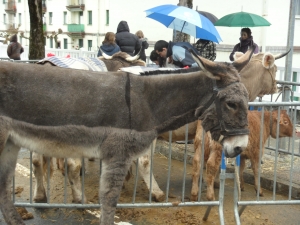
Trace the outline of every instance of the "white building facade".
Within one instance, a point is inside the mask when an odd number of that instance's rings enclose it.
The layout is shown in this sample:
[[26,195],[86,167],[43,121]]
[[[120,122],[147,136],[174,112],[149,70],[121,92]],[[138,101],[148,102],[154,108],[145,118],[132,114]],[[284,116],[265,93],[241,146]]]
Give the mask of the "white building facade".
[[[116,32],[118,24],[121,20],[127,20],[131,34],[142,29],[150,44],[146,53],[148,56],[153,49],[153,44],[158,40],[172,40],[173,31],[154,20],[147,18],[144,11],[153,7],[164,4],[178,4],[179,0],[163,0],[165,1],[154,0],[148,1],[127,0],[43,0],[44,24],[44,28],[47,48],[75,49],[82,48],[91,51],[97,51],[103,40],[105,33],[109,31]],[[193,8],[212,13],[219,18],[228,14],[241,11],[253,13],[260,15],[266,18],[272,25],[268,27],[257,27],[251,28],[254,41],[260,46],[263,51],[270,51],[276,53],[284,51],[287,44],[290,4],[290,0],[254,0],[250,1],[246,0],[212,0],[208,1],[204,0],[193,0]],[[0,32],[4,32],[12,26],[17,28],[20,24],[19,31],[24,33],[25,38],[29,36],[30,23],[28,5],[28,0],[2,0],[0,3]],[[217,61],[229,61],[229,54],[235,44],[239,42],[240,28],[224,27],[216,27],[223,41],[219,43],[217,48],[222,50],[217,56]],[[295,0],[296,12],[294,35],[294,52],[293,67],[300,67],[295,63],[299,62],[300,48],[300,0]],[[29,43],[28,39],[19,37],[19,42],[26,47]],[[57,36],[57,39],[54,38],[60,28],[63,32]],[[276,64],[284,65],[284,58]],[[191,36],[191,41],[193,44],[196,40]]]

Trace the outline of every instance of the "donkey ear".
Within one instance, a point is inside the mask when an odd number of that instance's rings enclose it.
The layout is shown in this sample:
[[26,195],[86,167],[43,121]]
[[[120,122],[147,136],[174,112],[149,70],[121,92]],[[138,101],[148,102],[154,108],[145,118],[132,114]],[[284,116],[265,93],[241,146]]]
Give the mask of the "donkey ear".
[[243,69],[246,64],[247,66],[247,64],[250,60],[256,47],[256,46],[253,45],[252,48],[250,48],[247,52],[232,63],[232,64],[237,70],[239,72]]
[[209,71],[214,71],[214,68],[218,67],[216,66],[218,65],[214,62],[202,57],[198,55],[191,49],[189,49],[190,52],[193,58],[200,68],[205,72],[207,76],[213,79],[219,80],[222,78],[216,74],[214,74],[211,72]]

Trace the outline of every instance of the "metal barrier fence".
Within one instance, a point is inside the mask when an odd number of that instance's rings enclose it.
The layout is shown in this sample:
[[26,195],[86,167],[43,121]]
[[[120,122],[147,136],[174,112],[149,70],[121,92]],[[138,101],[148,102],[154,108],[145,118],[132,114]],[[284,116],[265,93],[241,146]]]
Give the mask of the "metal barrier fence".
[[[203,185],[202,181],[203,175],[203,167],[204,151],[202,151],[202,161],[200,171],[199,188],[199,192],[197,201],[185,201],[185,194],[190,192],[190,190],[186,188],[187,174],[186,170],[187,164],[187,151],[185,147],[184,155],[181,196],[180,200],[175,202],[169,198],[170,190],[172,187],[171,183],[172,151],[172,146],[171,142],[172,138],[172,134],[170,131],[170,137],[168,157],[167,173],[164,177],[166,185],[165,194],[166,198],[164,202],[152,202],[152,191],[149,192],[148,201],[141,201],[140,190],[138,193],[139,185],[139,173],[137,168],[135,172],[135,178],[130,201],[122,202],[117,205],[118,208],[139,208],[168,207],[177,206],[175,207],[196,206],[206,206],[207,210],[202,219],[207,220],[209,216],[212,207],[217,206],[219,210],[219,214],[220,224],[225,224],[224,215],[224,192],[226,179],[235,179],[234,173],[226,173],[226,165],[224,166],[224,159],[223,159],[220,178],[219,200],[215,201],[206,201],[202,199],[201,194],[203,190]],[[64,177],[63,198],[59,199],[62,201],[55,201],[51,196],[54,187],[58,186],[49,180],[50,166],[48,166],[47,193],[47,203],[33,203],[33,185],[34,187],[32,168],[32,155],[30,152],[29,160],[30,158],[29,185],[29,197],[28,201],[20,201],[13,193],[13,200],[16,206],[46,208],[83,208],[88,209],[101,207],[101,202],[86,204],[87,203],[78,204],[70,203],[71,197],[67,185],[67,176]],[[293,175],[290,176],[289,195],[286,201],[276,200],[276,163],[278,160],[278,152],[287,150],[279,148],[278,139],[277,139],[274,147],[275,155],[274,182],[273,199],[268,201],[260,199],[258,195],[251,200],[244,201],[238,199],[238,191],[236,185],[234,190],[235,208],[234,208],[236,223],[240,225],[239,217],[243,212],[246,206],[257,205],[271,205],[294,204],[300,204],[300,200],[292,200],[293,184]],[[266,107],[278,108],[279,111],[286,107],[290,108],[290,114],[294,127],[296,123],[296,107],[300,105],[300,103],[274,103],[254,102],[249,104],[250,106],[261,107],[262,114],[264,112]],[[292,145],[290,152],[291,156],[291,161],[290,174],[295,167],[293,165],[293,161],[296,156],[294,149],[296,140],[294,135],[288,145]],[[82,191],[86,190],[86,186],[85,182],[86,178],[84,167],[85,163],[83,159],[82,162],[83,165],[81,182],[82,186]],[[151,152],[150,171],[153,172],[153,164],[154,150],[152,145]],[[98,165],[98,174],[101,174],[101,161]],[[152,189],[152,176],[150,176],[150,190]],[[68,168],[65,162],[65,170],[67,175]],[[13,182],[13,187],[15,190],[16,185],[15,179]],[[93,177],[93,179],[99,180],[99,177]],[[202,142],[202,150],[204,146],[204,142]],[[279,119],[277,125],[277,133],[278,131],[278,127]],[[262,138],[262,131],[260,134],[260,138]],[[262,156],[260,152],[260,160]],[[138,161],[137,159],[136,165],[138,165]],[[268,148],[271,149],[271,144]],[[259,172],[259,179],[261,174]],[[238,212],[239,206],[241,208]]]
[[[270,150],[274,151],[273,182],[272,186],[273,188],[273,192],[272,199],[267,200],[261,198],[258,191],[257,192],[256,197],[252,200],[243,200],[238,198],[238,190],[237,185],[235,185],[234,194],[234,212],[236,224],[241,224],[240,217],[247,206],[258,205],[300,205],[298,193],[293,193],[296,195],[292,197],[293,191],[295,185],[299,185],[299,174],[300,166],[299,157],[300,155],[296,153],[295,144],[295,132],[292,138],[290,138],[291,141],[287,142],[284,149],[280,148],[279,139],[279,123],[280,117],[278,116],[277,126],[277,130],[275,143],[275,147],[272,147],[269,142],[266,148]],[[278,164],[279,160],[279,153],[283,153],[290,156],[290,163],[286,165],[288,172],[283,175],[286,179],[288,176],[287,184],[288,182],[288,195],[286,200],[276,200],[276,195],[278,187],[280,186],[277,181],[283,176],[277,169]],[[282,109],[288,109],[292,122],[295,128],[297,120],[297,107],[299,107],[299,103],[288,102],[282,103],[252,102],[248,105],[261,108],[262,116],[266,108],[276,109],[279,114]],[[261,164],[259,163],[258,174],[258,186],[257,190],[260,189],[261,185],[260,181],[262,172],[261,171]],[[261,162],[262,156],[262,144],[260,141],[260,147],[259,160],[258,162]],[[263,115],[261,121],[261,125],[260,140],[262,140],[263,132],[262,125],[263,127]],[[295,162],[298,164],[295,166]]]
[[[223,207],[224,205],[224,198],[225,180],[229,178],[236,179],[232,173],[226,173],[226,166],[222,163],[220,179],[219,201],[206,201],[201,198],[201,194],[204,186],[202,182],[203,174],[203,167],[204,151],[202,151],[202,161],[200,169],[199,192],[197,201],[185,201],[185,194],[191,192],[186,187],[187,174],[186,170],[187,164],[187,150],[185,147],[184,156],[182,182],[181,199],[178,201],[172,201],[169,197],[171,187],[172,147],[172,132],[170,132],[170,139],[168,157],[167,173],[165,177],[165,194],[166,198],[164,202],[157,203],[152,201],[152,191],[149,192],[148,201],[143,201],[137,200],[139,193],[137,193],[139,180],[139,173],[137,168],[135,171],[135,180],[133,181],[132,196],[131,200],[126,202],[122,202],[117,205],[118,208],[168,207],[176,206],[180,207],[191,206],[206,206],[207,210],[203,218],[205,220],[209,217],[210,211],[213,206],[217,206],[219,209],[220,224],[225,224]],[[300,204],[300,200],[292,199],[293,187],[293,170],[295,169],[294,162],[295,157],[300,157],[300,150],[295,150],[296,140],[295,135],[289,139],[286,146],[282,149],[279,139],[276,139],[275,146],[272,146],[269,141],[266,149],[275,152],[274,159],[273,199],[269,200],[261,200],[258,193],[253,200],[245,201],[238,199],[238,189],[235,185],[234,194],[234,208],[236,224],[240,224],[240,217],[247,206],[258,205],[275,205]],[[78,204],[70,203],[71,198],[69,192],[67,176],[64,177],[63,186],[63,201],[54,201],[51,197],[51,193],[54,185],[50,180],[50,164],[48,164],[48,175],[46,191],[47,193],[47,203],[34,203],[33,199],[34,189],[33,191],[34,181],[32,162],[32,152],[29,155],[29,170],[28,174],[29,178],[29,197],[28,201],[18,198],[15,193],[16,185],[15,178],[13,181],[13,194],[12,196],[15,206],[44,208],[84,208],[88,209],[101,207],[101,202],[87,204],[85,203]],[[279,153],[287,154],[291,156],[289,187],[288,185],[289,192],[287,200],[276,200],[276,185],[277,177],[276,168],[279,157]],[[279,102],[277,103],[265,102],[264,98],[259,102],[251,102],[248,106],[259,107],[263,113],[268,107],[268,110],[275,108],[279,111],[283,109],[288,109],[294,126],[296,126],[297,120],[297,110],[300,105],[300,102]],[[277,83],[282,85],[283,90],[288,89],[293,90],[295,86],[300,86],[300,84],[295,82],[289,82],[279,81]],[[85,162],[82,158],[82,163],[81,192],[85,191],[86,179],[85,170],[84,168]],[[150,175],[153,171],[153,165],[154,149],[152,145],[151,152]],[[268,97],[272,100],[278,99],[279,94]],[[152,190],[153,183],[152,176],[150,176],[150,190]],[[98,166],[98,174],[101,174],[101,160]],[[64,168],[67,174],[69,170],[65,162]],[[292,91],[291,100],[295,99]],[[262,159],[262,153],[260,153],[259,159]],[[26,60],[29,64],[34,61]],[[259,171],[259,180],[262,174]],[[204,142],[202,142],[202,150],[204,147]],[[262,131],[259,136],[262,138]],[[136,166],[139,163],[137,159]],[[23,61],[14,61],[17,62],[25,62]],[[258,187],[261,186],[259,181]],[[100,176],[96,178],[99,180]],[[82,202],[84,200],[82,196]]]

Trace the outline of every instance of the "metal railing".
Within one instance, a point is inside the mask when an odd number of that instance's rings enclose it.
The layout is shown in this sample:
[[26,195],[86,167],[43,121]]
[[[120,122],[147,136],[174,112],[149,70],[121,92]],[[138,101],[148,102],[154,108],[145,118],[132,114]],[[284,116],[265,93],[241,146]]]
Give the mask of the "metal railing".
[[[263,114],[266,109],[276,109],[276,107],[278,111],[277,132],[275,142],[275,146],[271,148],[270,142],[268,143],[266,148],[271,151],[274,151],[273,176],[271,181],[272,183],[272,196],[269,200],[260,197],[259,192],[261,185],[260,181],[262,176],[261,167],[261,163],[259,163],[258,174],[258,186],[257,190],[256,197],[251,200],[244,200],[238,198],[238,189],[237,185],[235,185],[234,194],[234,212],[236,223],[237,225],[241,224],[240,217],[244,211],[247,206],[260,205],[300,205],[299,195],[297,197],[297,192],[293,194],[295,186],[299,185],[299,175],[295,179],[295,174],[300,168],[299,157],[300,155],[296,153],[297,149],[295,145],[296,143],[295,133],[293,133],[293,137],[288,139],[291,140],[286,143],[285,147],[281,149],[279,138],[279,123],[280,119],[279,114],[280,110],[288,108],[292,123],[295,129],[297,118],[297,109],[300,105],[300,102],[283,102],[279,103],[273,102],[250,102],[249,106],[259,107],[263,115]],[[285,178],[287,179],[286,184],[279,183],[279,175],[278,167],[280,155],[279,152],[283,152],[291,157],[289,157],[290,162],[285,165],[288,172]],[[288,195],[286,200],[278,200],[276,196],[278,192],[279,187],[283,188],[281,187],[284,185],[288,186],[284,189],[288,189]],[[257,162],[261,162],[262,158],[262,147],[263,149],[262,142],[260,146],[259,161]],[[261,141],[263,137],[263,129],[261,128],[260,137]],[[262,115],[261,122],[261,127],[263,127],[263,117]],[[298,164],[294,165],[297,160]],[[290,149],[285,151],[285,148]],[[235,179],[235,183],[237,183]]]

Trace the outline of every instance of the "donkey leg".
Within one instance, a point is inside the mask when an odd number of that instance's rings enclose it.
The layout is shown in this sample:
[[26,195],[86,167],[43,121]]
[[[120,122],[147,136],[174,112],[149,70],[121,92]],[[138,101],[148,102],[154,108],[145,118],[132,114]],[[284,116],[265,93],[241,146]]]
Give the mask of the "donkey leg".
[[57,169],[61,171],[63,176],[65,176],[65,168],[64,163],[65,159],[63,158],[56,158]]
[[199,181],[200,171],[201,165],[202,139],[202,135],[203,129],[201,125],[201,121],[198,120],[197,125],[196,134],[194,140],[194,151],[193,163],[192,182],[191,197],[191,201],[195,201],[198,199],[199,185],[198,187]]
[[260,185],[260,189],[258,190],[258,183],[260,178],[259,175],[259,169],[258,171],[259,163],[262,163],[260,162],[259,162],[259,158],[257,157],[253,158],[250,159],[251,163],[251,166],[253,171],[255,183],[255,190],[257,194],[257,191],[259,191],[259,196],[263,196],[263,191]]
[[43,180],[45,171],[44,170],[45,165],[43,164],[47,161],[46,160],[43,155],[33,152],[32,156],[33,160],[32,161],[33,167],[33,171],[36,181],[36,182],[34,190],[34,194],[33,198],[35,202],[43,203],[47,202],[47,198]]
[[18,155],[18,150],[19,152],[20,148],[8,142],[4,148],[0,150],[1,154],[0,155],[0,208],[2,213],[5,220],[8,225],[25,225],[25,224],[20,216],[16,210],[11,199],[11,188],[10,190],[12,177],[14,174],[16,164]]
[[71,187],[72,191],[73,201],[75,203],[81,203],[82,201],[82,195],[84,195],[83,198],[84,203],[86,202],[86,198],[84,192],[84,190],[82,190],[82,185],[80,177],[80,171],[82,167],[81,159],[79,158],[74,159],[70,158],[68,158],[67,161],[68,173],[68,177]]
[[207,174],[206,176],[207,188],[207,192],[206,196],[209,201],[214,201],[215,199],[214,186],[214,182],[218,172],[219,172],[219,166],[220,168],[222,150],[221,146],[216,145],[215,144],[213,149],[211,149],[211,153],[207,162],[207,166],[206,170]]
[[133,159],[119,159],[113,158],[108,160],[102,159],[102,171],[100,181],[100,192],[99,192],[101,207],[101,212],[100,225],[114,225],[114,217],[116,208],[124,180]]
[[240,183],[240,187],[241,191],[244,191],[244,179],[243,174],[246,164],[246,159],[241,153],[240,160],[240,169],[239,173]]
[[[152,194],[155,200],[155,201],[160,202],[164,200],[165,198],[164,192],[160,189],[158,184],[153,174],[150,170],[151,168],[151,145],[147,150],[145,154],[143,156],[139,157],[139,162],[138,164],[139,172],[141,176],[145,182],[148,189],[150,192],[150,176],[152,176]],[[155,147],[156,143],[156,138],[153,142],[153,146]]]

